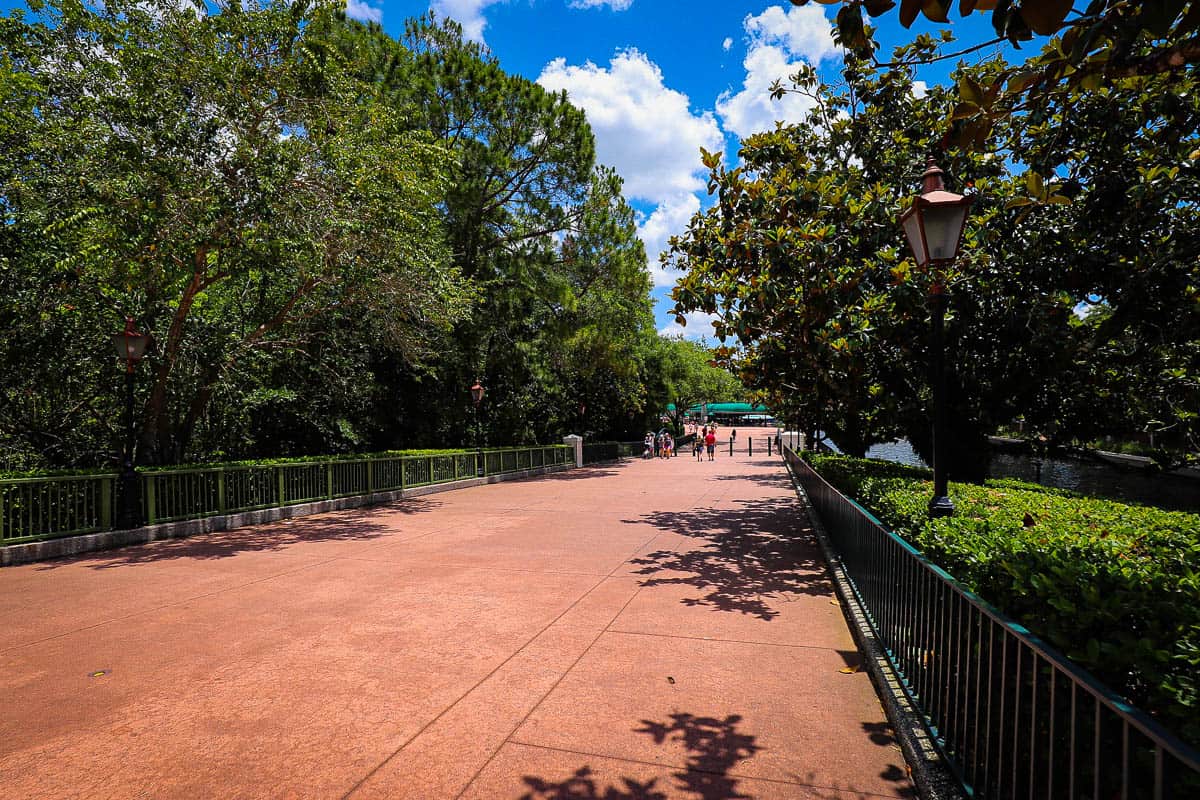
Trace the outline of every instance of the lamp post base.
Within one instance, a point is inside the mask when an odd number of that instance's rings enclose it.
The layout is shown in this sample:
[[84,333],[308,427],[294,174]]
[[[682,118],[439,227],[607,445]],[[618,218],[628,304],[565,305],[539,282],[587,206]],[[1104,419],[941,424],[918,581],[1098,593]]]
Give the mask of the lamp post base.
[[930,501],[928,505],[928,513],[930,518],[948,517],[953,516],[955,509],[953,502],[948,496],[934,496]]
[[121,530],[125,530],[140,527],[142,523],[140,509],[139,485],[137,474],[131,466],[126,466],[120,475],[118,483],[119,493],[118,513],[115,528]]

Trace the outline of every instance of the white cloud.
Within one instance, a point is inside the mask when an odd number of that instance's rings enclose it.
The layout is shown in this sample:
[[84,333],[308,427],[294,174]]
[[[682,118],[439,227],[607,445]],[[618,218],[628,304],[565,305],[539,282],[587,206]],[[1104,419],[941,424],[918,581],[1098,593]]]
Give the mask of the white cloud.
[[912,93],[915,98],[920,99],[924,98],[928,92],[928,84],[924,81],[914,81],[912,85]]
[[616,53],[607,69],[589,62],[581,66],[568,65],[563,57],[546,64],[537,82],[551,91],[566,90],[571,103],[584,110],[596,138],[597,162],[614,167],[625,180],[625,195],[658,204],[704,188],[699,151],[702,146],[711,151],[722,149],[723,137],[712,112],[692,113],[687,95],[664,86],[662,73],[657,65],[635,48]]
[[583,9],[609,6],[613,11],[622,11],[628,9],[632,4],[634,0],[569,0],[568,6],[577,9]]
[[795,122],[802,118],[812,104],[809,99],[791,93],[775,102],[770,97],[770,84],[796,72],[803,62],[814,65],[838,52],[833,42],[831,25],[819,4],[786,9],[779,6],[771,6],[758,16],[748,15],[742,23],[748,38],[748,49],[743,63],[746,73],[741,90],[736,93],[726,90],[717,100],[716,107],[723,120],[724,127],[742,137],[772,129],[777,120]]
[[726,37],[723,41],[722,45],[722,49],[727,52],[731,49],[733,42],[732,37]]
[[441,17],[447,17],[455,20],[463,27],[464,35],[469,39],[483,44],[483,32],[487,22],[483,15],[483,10],[504,0],[431,0],[430,8]]
[[659,329],[659,334],[665,336],[681,336],[687,339],[715,338],[712,322],[718,319],[717,315],[698,311],[686,313],[685,317],[686,325],[681,325],[674,321]]
[[347,0],[346,11],[347,16],[351,18],[367,22],[381,23],[382,19],[382,9],[374,7],[361,0]]
[[683,273],[678,270],[665,268],[659,261],[659,254],[666,249],[670,237],[682,233],[690,220],[700,209],[700,202],[694,194],[687,193],[668,199],[662,203],[647,217],[639,224],[638,233],[645,246],[651,276],[655,287],[673,286],[676,281]]

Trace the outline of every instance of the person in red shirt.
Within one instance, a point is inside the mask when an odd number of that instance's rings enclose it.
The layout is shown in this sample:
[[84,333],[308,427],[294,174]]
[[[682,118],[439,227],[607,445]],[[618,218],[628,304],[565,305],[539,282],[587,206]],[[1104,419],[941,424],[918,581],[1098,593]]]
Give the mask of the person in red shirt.
[[716,443],[716,436],[714,431],[710,428],[706,434],[704,439],[708,455],[708,461],[714,461]]

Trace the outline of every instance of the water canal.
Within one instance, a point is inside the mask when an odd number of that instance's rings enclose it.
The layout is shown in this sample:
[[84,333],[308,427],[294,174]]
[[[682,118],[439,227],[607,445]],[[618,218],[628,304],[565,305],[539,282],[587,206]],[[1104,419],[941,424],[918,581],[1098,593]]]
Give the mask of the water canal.
[[[1030,456],[995,452],[991,462],[991,476],[1014,478],[1078,492],[1085,495],[1110,498],[1175,510],[1200,511],[1200,479],[1077,459],[1057,457],[1042,459],[1039,482],[1037,464]],[[872,446],[867,453],[868,457],[916,466],[927,466],[906,440]]]

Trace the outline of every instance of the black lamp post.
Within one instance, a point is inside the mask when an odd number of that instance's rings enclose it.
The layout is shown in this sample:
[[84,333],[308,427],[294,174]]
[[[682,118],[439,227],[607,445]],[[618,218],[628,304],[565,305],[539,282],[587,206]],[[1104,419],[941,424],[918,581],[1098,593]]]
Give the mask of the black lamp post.
[[484,474],[484,469],[483,456],[481,450],[481,432],[479,420],[479,408],[484,395],[484,388],[478,380],[470,387],[470,392],[473,404],[474,422],[474,433],[476,452],[476,469],[477,477],[482,477]]
[[121,474],[119,480],[119,508],[116,526],[120,530],[138,527],[141,523],[137,475],[134,464],[135,443],[133,417],[135,368],[144,355],[150,337],[137,331],[132,318],[126,318],[125,330],[112,336],[113,345],[119,357],[126,362],[126,380],[125,419],[126,435]]
[[974,199],[946,191],[943,178],[944,173],[930,157],[922,178],[922,193],[909,208],[902,213],[900,221],[918,266],[930,272],[929,300],[931,323],[930,378],[933,398],[933,451],[934,493],[928,507],[930,517],[951,516],[954,512],[954,506],[948,495],[948,481],[945,454],[946,432],[944,345],[944,318],[948,300],[943,269],[954,261],[960,248],[967,212]]

